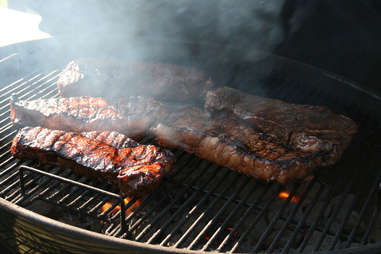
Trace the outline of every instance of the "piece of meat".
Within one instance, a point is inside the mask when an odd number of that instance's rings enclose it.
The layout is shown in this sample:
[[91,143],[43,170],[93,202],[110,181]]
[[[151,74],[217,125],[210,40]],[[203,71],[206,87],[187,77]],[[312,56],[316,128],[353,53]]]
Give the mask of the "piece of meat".
[[353,120],[342,115],[336,114],[327,108],[322,106],[300,105],[286,103],[280,100],[260,97],[241,92],[235,89],[227,87],[223,87],[213,91],[209,91],[206,96],[205,107],[209,112],[227,111],[231,112],[237,116],[268,135],[272,136],[280,142],[301,151],[312,152],[326,151],[331,154],[330,164],[338,160],[343,152],[349,144],[353,136],[357,131],[357,127]]
[[165,100],[182,102],[187,101],[197,101],[204,97],[206,92],[213,84],[205,74],[192,68],[188,68],[176,65],[152,63],[142,63],[126,62],[111,60],[80,59],[80,60],[71,61],[65,68],[60,75],[57,84],[60,95],[64,97],[91,96],[96,97],[100,96],[106,98],[121,98],[133,95],[150,96]]
[[[294,149],[279,142],[275,139],[257,129],[255,129],[231,114],[222,113],[216,114],[213,118],[207,113],[196,107],[187,106],[182,109],[172,113],[166,123],[161,123],[152,129],[158,140],[158,144],[167,147],[178,147],[205,159],[256,178],[269,181],[274,180],[282,184],[292,181],[305,179],[310,176],[314,169],[320,166],[325,166],[332,165],[335,161],[332,157],[331,151],[302,151]],[[336,160],[339,158],[334,156]]]
[[12,123],[24,126],[40,126],[52,129],[79,132],[97,130],[110,130],[117,131],[132,137],[137,137],[145,135],[152,123],[166,117],[167,113],[167,108],[163,103],[151,98],[139,97],[129,97],[111,105],[105,100],[101,98],[83,97],[41,99],[29,101],[15,101],[12,98],[10,102],[11,111],[10,118]]
[[128,195],[139,196],[156,188],[163,178],[170,170],[174,161],[174,155],[167,150],[151,145],[141,145],[129,139],[123,135],[114,132],[84,133],[82,135],[72,132],[67,132],[60,130],[55,130],[39,127],[24,127],[17,134],[13,140],[11,148],[12,155],[21,159],[30,159],[37,160],[43,164],[51,164],[71,168],[76,174],[100,181],[109,183],[114,186],[118,186],[121,194]]

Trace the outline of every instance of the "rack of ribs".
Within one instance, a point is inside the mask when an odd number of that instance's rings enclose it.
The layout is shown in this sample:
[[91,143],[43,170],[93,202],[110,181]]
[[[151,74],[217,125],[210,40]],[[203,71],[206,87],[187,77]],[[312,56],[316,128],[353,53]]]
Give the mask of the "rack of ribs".
[[80,134],[59,130],[55,130],[39,127],[23,127],[14,138],[12,143],[11,150],[12,155],[21,159],[28,159],[37,160],[41,163],[55,165],[63,167],[71,168],[76,174],[100,181],[109,183],[119,188],[121,194],[128,195],[140,196],[155,189],[170,170],[174,161],[174,155],[169,151],[153,145],[142,145],[120,133],[107,131],[101,132],[88,132]]

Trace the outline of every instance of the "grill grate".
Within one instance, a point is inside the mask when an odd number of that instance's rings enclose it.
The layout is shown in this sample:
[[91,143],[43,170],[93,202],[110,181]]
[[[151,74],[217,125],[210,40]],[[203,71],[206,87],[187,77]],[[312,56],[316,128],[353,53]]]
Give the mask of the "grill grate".
[[[32,161],[21,161],[11,157],[10,150],[11,140],[17,131],[9,121],[9,99],[14,92],[19,99],[31,99],[57,97],[56,84],[58,69],[47,73],[34,74],[17,80],[0,88],[0,175],[1,197],[17,205],[28,208],[38,201],[48,202],[65,211],[74,212],[85,218],[98,222],[98,227],[89,229],[114,237],[168,247],[190,250],[229,252],[256,252],[263,251],[284,253],[332,250],[366,245],[369,241],[378,213],[378,179],[374,178],[367,188],[357,191],[355,182],[358,178],[359,164],[368,169],[366,150],[360,153],[357,147],[353,152],[362,156],[360,163],[351,165],[351,152],[334,168],[322,170],[322,174],[310,182],[283,186],[276,183],[263,183],[180,151],[175,151],[177,162],[172,173],[157,190],[142,200],[132,199],[125,205],[120,196],[107,185],[91,181],[75,175],[68,169],[36,164]],[[39,237],[34,235],[31,241],[27,234],[18,232],[14,237],[11,244],[30,246],[44,250],[52,243],[32,240]],[[323,174],[334,170],[346,176],[332,181]],[[87,229],[88,225],[83,221],[79,226]],[[149,137],[141,143],[154,142]],[[363,144],[354,140],[354,146]],[[101,208],[109,203],[107,210]],[[280,197],[286,190],[286,197]],[[355,170],[345,170],[350,166]],[[47,174],[52,174],[60,177],[52,177]],[[72,180],[82,184],[73,184]],[[118,205],[123,208],[116,211]],[[66,245],[65,250],[71,251]]]

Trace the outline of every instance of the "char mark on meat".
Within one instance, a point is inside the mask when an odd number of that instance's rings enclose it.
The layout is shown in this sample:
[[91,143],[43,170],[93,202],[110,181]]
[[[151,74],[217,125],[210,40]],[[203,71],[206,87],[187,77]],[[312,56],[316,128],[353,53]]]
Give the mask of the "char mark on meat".
[[[186,151],[213,162],[219,165],[227,167],[258,179],[267,180],[275,180],[282,184],[290,181],[306,179],[311,175],[312,171],[318,167],[331,165],[335,162],[330,151],[301,151],[283,144],[272,137],[258,130],[253,128],[233,115],[223,112],[215,114],[213,118],[207,113],[197,108],[188,106],[171,114],[167,123],[160,123],[151,130],[156,135],[159,144],[168,147],[180,147]],[[335,160],[339,159],[336,155]]]
[[131,137],[137,137],[145,135],[151,124],[161,118],[165,118],[167,113],[167,107],[162,103],[151,98],[139,97],[129,97],[119,101],[118,103],[110,104],[103,98],[83,97],[41,99],[29,101],[14,101],[12,98],[10,103],[11,109],[11,113],[10,118],[12,123],[24,126],[40,126],[52,129],[59,129],[67,131],[82,132],[95,130],[99,131],[106,130],[118,131]]
[[169,172],[174,161],[174,155],[167,150],[151,145],[141,145],[119,133],[106,131],[104,132],[92,132],[79,134],[60,130],[53,130],[40,127],[25,127],[19,131],[13,140],[11,148],[12,155],[21,159],[30,159],[37,160],[43,164],[51,164],[71,168],[76,174],[84,176],[117,186],[123,195],[130,195],[139,196],[155,189],[162,180],[163,176]]

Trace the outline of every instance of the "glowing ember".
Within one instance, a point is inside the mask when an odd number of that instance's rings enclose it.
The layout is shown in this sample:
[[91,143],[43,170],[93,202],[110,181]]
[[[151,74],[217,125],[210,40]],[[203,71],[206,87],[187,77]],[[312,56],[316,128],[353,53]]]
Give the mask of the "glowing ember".
[[[127,209],[126,209],[125,213],[127,214],[131,214],[136,208],[140,206],[141,202],[141,200],[136,200],[136,201],[132,206]],[[112,207],[112,203],[110,202],[106,202],[102,207],[101,209],[102,211],[103,212],[107,210],[111,207]],[[121,210],[121,209],[120,205],[118,205],[114,208],[113,208],[111,212],[113,213]],[[132,197],[128,197],[124,199],[125,206],[126,205],[133,199]]]
[[[286,199],[289,198],[290,194],[289,193],[285,191],[281,191],[278,196],[278,197],[282,199]],[[294,196],[291,198],[291,202],[295,203],[299,202],[300,198],[298,196]]]
[[205,236],[205,240],[208,241],[210,240],[210,237],[209,236]]

